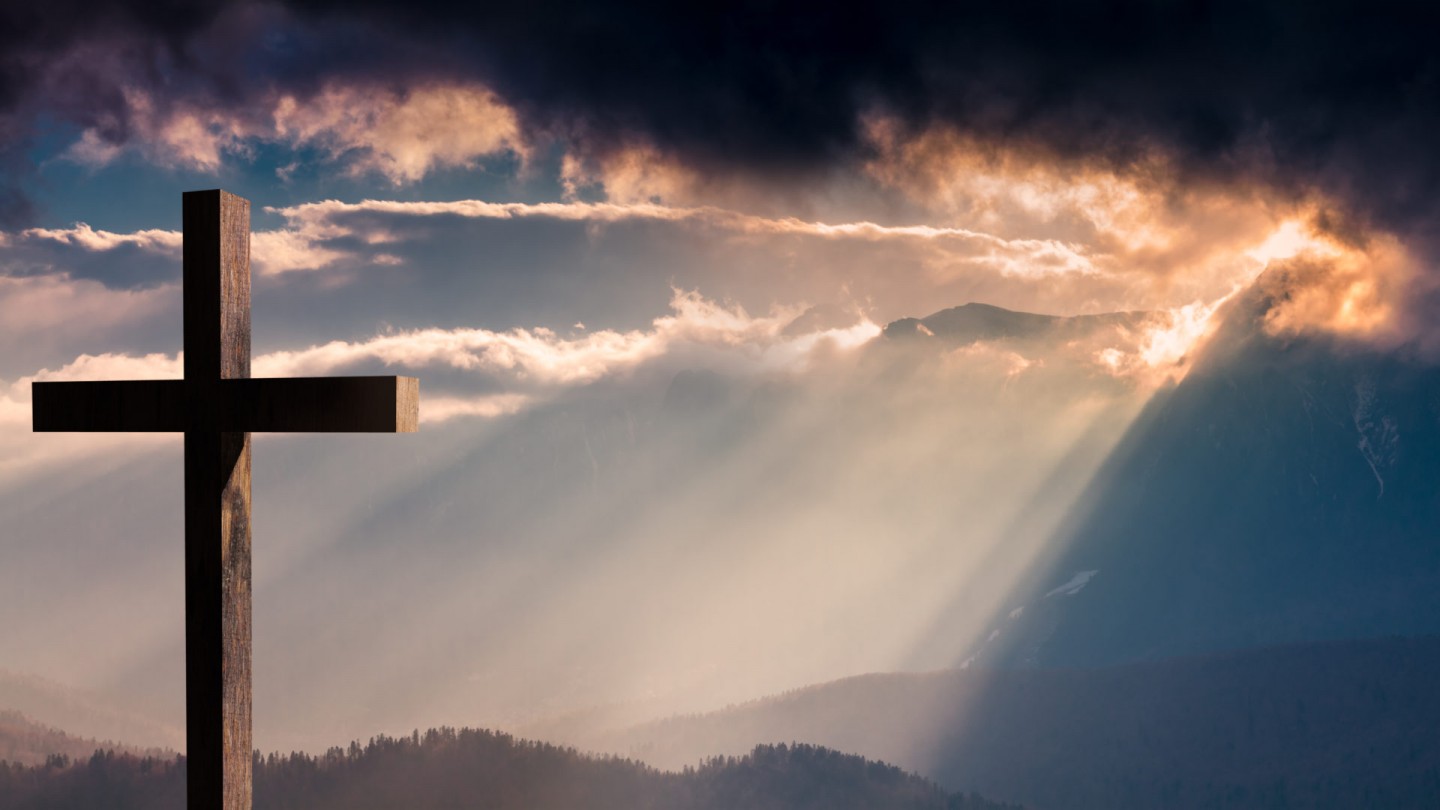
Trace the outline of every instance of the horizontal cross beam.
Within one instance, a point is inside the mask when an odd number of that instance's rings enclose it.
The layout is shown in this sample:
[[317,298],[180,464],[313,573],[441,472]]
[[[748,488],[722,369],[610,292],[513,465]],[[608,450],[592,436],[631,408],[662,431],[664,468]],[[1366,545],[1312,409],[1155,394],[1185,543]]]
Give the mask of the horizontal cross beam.
[[400,433],[418,431],[418,379],[410,377],[374,376],[366,377],[260,378],[193,380],[38,382],[32,386],[34,432],[173,432],[196,431],[245,432],[365,432]]

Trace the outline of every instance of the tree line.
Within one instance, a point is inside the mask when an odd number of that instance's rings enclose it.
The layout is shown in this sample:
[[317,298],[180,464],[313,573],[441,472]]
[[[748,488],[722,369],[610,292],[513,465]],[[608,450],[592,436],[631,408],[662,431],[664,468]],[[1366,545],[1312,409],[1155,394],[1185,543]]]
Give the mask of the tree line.
[[[811,745],[763,745],[740,757],[714,757],[676,772],[660,771],[631,759],[585,755],[574,749],[517,739],[509,735],[486,730],[439,728],[401,738],[382,736],[319,754],[255,755],[254,802],[255,810],[375,810],[402,807],[418,810],[466,807],[525,810],[579,810],[622,807],[637,810],[866,810],[1020,810],[972,795],[948,793],[935,784],[893,766]],[[37,766],[0,762],[0,805],[11,810],[89,810],[98,806],[120,810],[184,810],[186,760],[97,751],[86,759],[55,755]]]

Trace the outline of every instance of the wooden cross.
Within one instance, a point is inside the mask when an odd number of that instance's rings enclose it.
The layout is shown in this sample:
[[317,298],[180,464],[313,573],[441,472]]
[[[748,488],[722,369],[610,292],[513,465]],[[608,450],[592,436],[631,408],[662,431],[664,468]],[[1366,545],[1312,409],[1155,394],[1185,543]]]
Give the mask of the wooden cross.
[[408,377],[250,378],[250,331],[249,202],[226,191],[210,190],[183,194],[184,380],[33,383],[33,430],[37,431],[97,431],[184,432],[185,471],[186,677],[188,807],[192,810],[250,810],[252,791],[251,674],[251,432],[415,432],[418,420],[418,380]]

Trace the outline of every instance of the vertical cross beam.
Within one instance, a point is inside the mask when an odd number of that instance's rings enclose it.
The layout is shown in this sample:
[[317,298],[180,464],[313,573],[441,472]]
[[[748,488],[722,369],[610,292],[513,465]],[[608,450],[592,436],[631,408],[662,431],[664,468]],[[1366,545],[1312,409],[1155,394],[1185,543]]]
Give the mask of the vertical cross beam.
[[226,191],[187,192],[183,199],[184,370],[190,413],[185,437],[186,701],[188,808],[192,810],[250,810],[252,783],[251,662],[251,482],[250,433],[214,430],[218,383],[221,379],[242,379],[250,377],[250,333],[249,202]]
[[252,802],[250,432],[414,432],[418,427],[418,379],[407,377],[250,379],[249,202],[217,189],[184,194],[184,380],[41,382],[32,384],[33,424],[35,431],[184,431],[185,440],[185,519],[188,806],[191,810],[250,810]]

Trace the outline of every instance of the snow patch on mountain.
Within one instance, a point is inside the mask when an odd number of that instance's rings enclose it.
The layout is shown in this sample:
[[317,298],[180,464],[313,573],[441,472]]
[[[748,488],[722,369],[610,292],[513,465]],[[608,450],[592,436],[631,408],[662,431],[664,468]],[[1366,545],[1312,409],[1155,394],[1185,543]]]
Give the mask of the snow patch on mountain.
[[1385,484],[1382,470],[1388,471],[1396,462],[1398,456],[1399,438],[1396,422],[1392,416],[1377,413],[1378,398],[1374,381],[1363,377],[1355,386],[1355,405],[1352,415],[1353,422],[1359,436],[1357,447],[1377,481],[1378,487],[1377,499],[1384,496]]
[[1070,580],[1045,594],[1046,599],[1056,596],[1073,596],[1081,591],[1095,575],[1099,573],[1098,569],[1081,571],[1073,575]]

